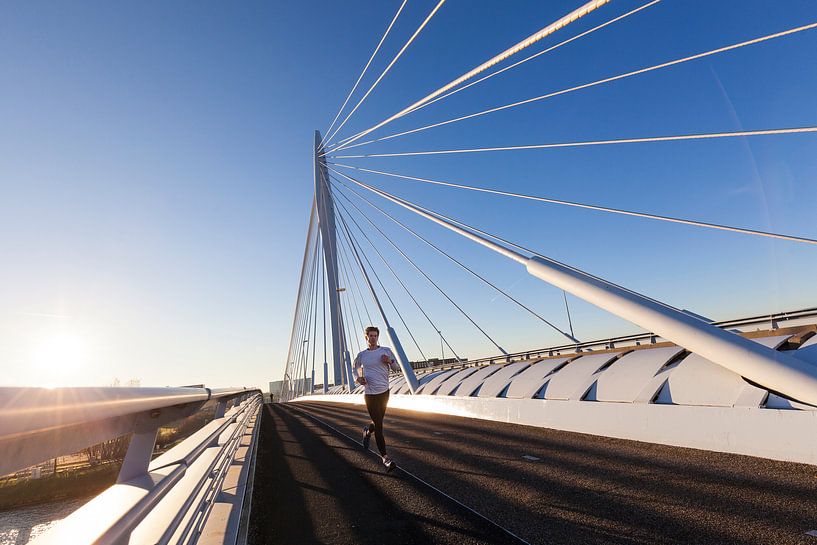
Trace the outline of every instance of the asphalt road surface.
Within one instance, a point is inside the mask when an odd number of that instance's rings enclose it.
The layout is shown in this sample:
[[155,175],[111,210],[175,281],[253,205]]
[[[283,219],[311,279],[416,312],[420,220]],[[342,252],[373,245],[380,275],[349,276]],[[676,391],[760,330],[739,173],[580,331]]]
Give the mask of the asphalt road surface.
[[399,469],[386,475],[378,457],[361,449],[360,434],[367,417],[363,406],[317,402],[264,406],[251,520],[251,544],[273,543],[415,543],[648,544],[817,544],[817,538],[806,533],[817,528],[817,468],[812,466],[513,425],[389,409],[385,421],[386,441]]

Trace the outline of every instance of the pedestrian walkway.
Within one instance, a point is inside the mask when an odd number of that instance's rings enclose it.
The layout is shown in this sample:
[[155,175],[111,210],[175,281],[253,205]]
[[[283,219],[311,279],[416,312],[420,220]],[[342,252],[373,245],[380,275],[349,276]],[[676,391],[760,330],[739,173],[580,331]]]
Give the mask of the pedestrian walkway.
[[337,432],[358,440],[360,427],[367,419],[364,407],[322,402],[267,406],[264,414],[253,508],[253,528],[259,543],[513,543],[515,539],[412,478],[418,477],[530,543],[565,544],[590,543],[615,544],[679,543],[718,544],[817,543],[807,532],[817,528],[817,470],[811,466],[476,420],[388,409],[385,427],[390,452],[401,469],[386,475],[377,457]]

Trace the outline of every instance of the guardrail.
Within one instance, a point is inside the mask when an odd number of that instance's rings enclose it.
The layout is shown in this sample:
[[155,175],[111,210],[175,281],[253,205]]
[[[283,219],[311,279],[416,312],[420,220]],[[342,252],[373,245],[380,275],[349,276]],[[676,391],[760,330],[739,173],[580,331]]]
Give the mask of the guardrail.
[[[572,354],[577,352],[594,351],[631,346],[652,345],[665,340],[653,333],[646,332],[579,343],[559,345],[545,348],[531,350],[503,355],[498,355],[425,367],[418,369],[427,372],[490,365],[497,363],[509,363],[537,358],[554,356],[567,353]],[[715,326],[724,329],[731,329],[746,332],[754,328],[761,328],[773,330],[782,327],[817,323],[817,308],[809,308],[801,310],[790,311],[739,319],[711,322]]]
[[[51,458],[71,453],[91,445],[129,433],[132,437],[116,483],[36,540],[36,544],[213,543],[241,543],[246,534],[240,522],[248,513],[258,429],[255,423],[263,400],[260,390],[241,388],[214,389],[202,388],[0,388],[0,474],[7,474]],[[157,433],[161,426],[194,413],[210,400],[216,401],[214,419],[178,445],[151,461]],[[225,488],[230,488],[230,494],[221,494]]]

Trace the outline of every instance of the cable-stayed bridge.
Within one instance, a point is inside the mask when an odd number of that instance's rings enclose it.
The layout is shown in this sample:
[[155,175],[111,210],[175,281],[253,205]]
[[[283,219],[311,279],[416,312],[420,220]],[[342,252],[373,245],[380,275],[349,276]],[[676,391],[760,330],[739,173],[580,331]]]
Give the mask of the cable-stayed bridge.
[[[685,54],[543,92],[397,131],[391,125],[502,74],[510,74],[536,59],[564,53],[572,44],[651,16],[670,2],[658,0],[635,4],[593,0],[540,25],[539,29],[415,100],[395,106],[384,119],[350,130],[382,81],[410,56],[410,49],[443,9],[463,9],[440,0],[421,8],[402,0],[326,130],[313,133],[314,190],[284,372],[273,396],[284,403],[262,406],[257,390],[209,388],[56,390],[3,389],[3,474],[126,432],[134,434],[117,483],[39,539],[37,543],[448,543],[730,543],[808,543],[817,525],[813,464],[817,463],[817,444],[812,433],[817,415],[817,310],[807,286],[799,309],[716,321],[666,302],[670,294],[647,296],[635,283],[610,281],[606,275],[627,278],[627,272],[588,270],[546,252],[548,233],[536,237],[537,223],[531,220],[532,244],[436,205],[423,205],[401,188],[459,192],[432,202],[449,203],[475,194],[527,206],[556,207],[630,220],[634,231],[667,224],[689,235],[712,232],[745,240],[763,240],[814,252],[814,235],[607,204],[580,195],[571,199],[469,181],[483,178],[467,170],[455,178],[393,169],[375,161],[408,158],[495,157],[498,163],[519,153],[562,153],[568,150],[642,149],[691,143],[704,147],[718,142],[769,139],[813,145],[817,125],[804,113],[802,123],[528,142],[500,145],[435,147],[437,139],[417,149],[385,148],[409,136],[477,122],[490,124],[503,113],[529,108],[567,96],[779,44],[795,50],[814,45],[815,19],[695,50],[694,39]],[[356,443],[365,416],[362,388],[353,381],[352,362],[367,324],[381,326],[381,341],[394,349],[401,371],[391,376],[387,439],[400,470],[383,476],[376,461]],[[209,401],[217,403],[214,422],[175,448],[152,461],[156,432],[162,424],[196,410]],[[507,328],[517,328],[520,315],[540,328],[522,345],[486,317],[478,298],[451,286],[468,281],[512,309]],[[545,290],[556,290],[558,305],[546,308],[515,291],[485,263],[494,255]],[[576,307],[592,305],[632,325],[638,333],[585,337],[587,317],[577,320]],[[411,8],[425,11],[404,39],[393,36]],[[630,246],[635,270],[646,249]],[[431,254],[450,268],[427,265]],[[387,181],[399,181],[398,192],[383,188]],[[392,55],[382,48],[396,40]]]

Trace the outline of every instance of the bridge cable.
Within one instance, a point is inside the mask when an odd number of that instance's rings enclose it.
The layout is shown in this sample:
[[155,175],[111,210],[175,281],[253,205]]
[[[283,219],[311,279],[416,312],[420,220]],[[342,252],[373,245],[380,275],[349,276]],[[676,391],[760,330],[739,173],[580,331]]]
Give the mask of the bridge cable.
[[[350,299],[354,308],[357,318],[357,322],[353,323],[354,327],[353,331],[355,332],[354,336],[359,353],[363,348],[360,339],[360,334],[363,330],[363,325],[356,297],[352,289],[352,284],[350,280],[346,265],[339,254],[339,263],[346,285],[346,291],[349,295],[348,299]],[[354,317],[351,313],[351,307],[350,310],[350,315],[353,321]]]
[[565,309],[566,313],[571,334],[571,336],[574,336],[574,332],[571,318],[566,292],[563,288],[563,291],[562,289],[565,306]]
[[[755,44],[813,29],[817,26],[817,22],[780,32],[704,52],[621,74],[523,100],[496,107],[410,130],[386,136],[376,141],[380,141],[410,134],[473,118],[562,95],[638,75],[669,67]],[[332,152],[340,151],[346,147],[342,145],[332,149]]]
[[[366,234],[360,227],[345,207],[342,207],[350,221],[356,226],[358,230],[372,247],[375,252],[403,289],[426,318],[426,319],[430,321],[425,311],[408,288],[402,281],[396,272]],[[429,360],[421,350],[421,354],[425,362]],[[439,335],[440,332],[431,321],[432,326]],[[367,257],[365,252],[363,252],[364,257]],[[374,266],[369,262],[370,267]],[[336,201],[338,205],[342,203]]]
[[[561,47],[639,12],[662,1],[660,0],[653,0],[645,4],[626,13],[554,45],[503,68],[496,70],[485,76],[458,88],[454,89],[410,110],[405,115],[410,114],[453,95],[518,66]],[[393,135],[365,141],[350,145],[344,145],[338,144],[330,148],[325,152],[330,153],[341,148],[346,149],[353,148],[392,138],[400,135]]]
[[[470,315],[451,298],[433,279],[396,245],[376,226],[372,224],[386,240],[391,245],[421,274],[465,317],[499,350],[506,355],[508,354],[487,332],[472,319]],[[432,325],[439,334],[442,335],[439,329],[432,322]],[[368,240],[368,238],[363,230],[358,225],[358,228]],[[449,349],[456,354],[453,348],[449,344]]]
[[[345,264],[340,258],[338,263],[341,263],[341,267],[347,288],[346,290],[349,294],[349,298],[352,302],[352,306],[354,306],[354,315],[351,314],[351,307],[350,310],[350,315],[353,321],[354,331],[354,335],[359,352],[364,348],[361,345],[359,333],[362,331],[363,323],[360,314],[356,296],[352,289],[352,285]],[[357,317],[357,322],[354,321],[355,316]]]
[[354,273],[355,269],[353,265],[352,266],[353,261],[346,252],[345,247],[342,247],[342,257],[350,274],[359,297],[362,303],[362,306],[367,317],[368,324],[373,324],[373,322],[366,298],[363,294],[363,290],[360,287],[357,275]]
[[[336,299],[340,311],[336,313],[336,322],[338,330],[338,346],[334,346],[334,337],[333,340],[333,350],[337,355],[341,363],[340,376],[334,376],[334,368],[333,374],[335,385],[343,385],[343,379],[347,372],[346,357],[344,347],[348,350],[351,345],[348,340],[347,329],[344,322],[343,307],[345,306],[341,303],[339,292],[335,292]],[[339,278],[339,272],[337,263],[333,263],[333,268],[336,285]],[[321,180],[325,185],[325,178],[321,168],[318,172]],[[347,377],[348,385],[351,390],[352,382],[351,377]],[[337,235],[335,235],[335,254],[337,254]],[[331,194],[327,196],[331,201]],[[328,221],[328,216],[325,221]]]
[[[467,266],[409,227],[375,204],[370,200],[363,196],[340,180],[335,179],[337,182],[384,215],[393,222],[397,224],[423,242],[480,280],[535,317],[565,337],[572,342],[580,343],[572,334],[568,334],[559,328],[514,297],[491,282]],[[350,204],[356,208],[364,218],[369,218],[349,199]],[[348,200],[348,197],[340,193],[342,195]]]
[[[389,263],[366,233],[354,219],[354,217],[350,212],[343,204],[336,200],[350,219],[377,254],[426,319],[443,341],[447,345],[459,363],[463,361],[441,332],[440,328],[436,325],[405,284],[394,269]],[[362,215],[383,237],[390,244],[413,266],[418,270],[420,270],[419,266],[397,247],[385,233],[365,215]],[[336,195],[340,195],[359,211],[359,208],[352,203],[343,193],[336,191]],[[422,274],[428,278],[423,272]]]
[[[436,185],[534,201],[592,210],[674,223],[751,235],[812,244],[817,244],[817,240],[778,233],[750,229],[655,214],[608,207],[603,206],[518,193],[495,189],[467,185],[376,170],[334,163],[335,166],[392,177]],[[330,170],[337,172],[334,168]]]
[[[344,254],[344,249],[342,245],[338,245],[338,262],[345,278],[346,278],[346,282],[349,286],[348,290],[351,290],[351,283],[349,279],[348,269],[343,268],[344,266],[343,258]],[[358,317],[358,323],[362,326],[363,321],[360,316],[360,311],[357,304],[357,297],[350,291],[350,296],[352,296],[352,301],[355,307],[355,311]],[[358,349],[361,350],[360,337],[359,335],[354,335]],[[362,296],[361,296],[367,316],[369,309],[365,307],[365,301]],[[323,172],[321,172],[321,179],[324,179]]]
[[304,350],[302,367],[303,375],[303,382],[301,388],[301,395],[306,394],[306,383],[309,360],[309,352],[310,344],[314,344],[314,337],[309,336],[310,331],[313,321],[316,323],[317,317],[317,312],[313,312],[313,308],[316,309],[314,303],[318,300],[313,298],[314,290],[317,285],[317,269],[319,253],[319,248],[317,244],[317,238],[316,236],[315,253],[312,265],[312,277],[309,295],[309,307],[307,315],[307,321],[305,333]]
[[[360,342],[359,336],[354,334],[357,327],[354,321],[354,315],[352,309],[353,304],[352,295],[348,287],[339,284],[338,300],[344,299],[344,304],[340,304],[341,310],[340,316],[343,318],[343,331],[348,350],[351,358],[351,353],[354,349],[356,345],[358,353],[362,348]],[[339,281],[343,281],[344,277],[344,270],[342,264],[338,256],[338,249],[342,246],[337,243],[336,254],[336,258],[338,262],[338,277]],[[341,293],[347,293],[346,297],[341,298]],[[348,382],[352,383],[351,377]]]
[[[304,293],[303,312],[298,339],[293,377],[300,377],[302,369],[306,364],[306,359],[304,356],[304,346],[308,341],[308,333],[311,322],[311,306],[314,274],[314,262],[317,258],[317,245],[315,244],[312,258],[309,263],[309,274],[307,288]],[[296,395],[300,390],[296,381],[295,386]],[[308,346],[306,351],[308,355]]]
[[[331,131],[349,100],[358,86],[373,60],[405,6],[408,0],[403,0],[402,4],[401,4],[366,64],[356,81],[331,123],[329,127],[324,133],[326,135]],[[322,138],[320,145],[323,145],[324,141]]]
[[[408,325],[392,299],[367,256],[363,252],[363,257],[368,265],[373,274],[383,290],[401,322],[408,332],[411,339],[423,359],[427,359]],[[338,214],[342,221],[344,229],[346,230],[343,234],[346,236],[345,241],[352,249],[357,256],[358,254],[357,250],[351,247],[353,244],[351,234],[348,227],[342,217]]]
[[[411,330],[388,292],[368,258],[364,252],[363,257],[369,266],[369,268],[391,304],[403,325],[406,329],[415,346],[422,357],[427,360]],[[346,241],[355,256],[362,271],[365,271],[365,266],[360,258],[360,254],[356,249],[357,247],[353,240],[349,229],[342,214],[336,214],[341,221],[343,228],[342,232],[346,237]]]
[[304,373],[304,379],[303,392],[307,394],[307,385],[309,380],[308,351],[311,346],[312,350],[312,369],[314,372],[314,366],[316,343],[316,333],[318,314],[317,306],[318,300],[318,284],[320,260],[320,253],[316,237],[316,244],[315,269],[313,277],[314,298],[310,301],[312,324],[312,335],[307,339],[308,343],[306,346],[307,352],[305,360]]
[[315,388],[315,362],[317,339],[318,302],[319,295],[322,291],[322,287],[320,284],[322,278],[320,274],[321,268],[321,262],[319,236],[316,240],[316,248],[318,248],[318,254],[316,260],[316,270],[315,293],[313,328],[312,343],[312,380],[310,386],[310,393],[313,393]]
[[[326,266],[324,253],[320,251],[321,261],[321,280],[322,306],[322,318],[323,340],[323,360],[325,365],[324,370],[323,383],[325,387],[328,385],[328,376],[327,339],[326,316],[326,293],[328,289],[326,279]],[[322,242],[322,235],[321,237],[321,244]]]
[[[369,265],[374,276],[380,285],[393,308],[406,329],[418,350],[424,359],[427,359],[414,336],[381,280],[365,254],[363,254],[363,257]],[[365,267],[357,250],[357,245],[355,244],[348,227],[343,216],[336,211],[335,216],[341,220],[342,230],[340,232],[346,236],[346,241],[355,257],[359,267],[364,276],[367,276]],[[333,203],[334,209],[335,200],[332,194],[329,182],[325,177],[321,176],[321,179],[327,189],[328,194]],[[374,296],[374,287],[369,283],[372,291]],[[375,299],[375,303],[379,306],[379,302]]]
[[440,0],[433,9],[396,55],[356,105],[337,128],[324,140],[328,144],[337,133],[346,123],[366,99],[369,95],[385,76],[427,24],[447,0]]
[[[593,33],[661,2],[661,0],[653,0],[626,13],[574,36],[518,61],[506,67],[499,69],[461,87],[459,87],[439,96],[420,106],[411,110],[407,115],[462,91],[500,74],[512,69],[538,57],[553,51],[583,37]],[[348,147],[354,147],[362,144],[358,143]]]
[[[314,198],[310,210],[310,217],[307,230],[307,235],[304,247],[301,270],[296,299],[290,338],[290,342],[286,359],[281,391],[282,394],[288,378],[290,377],[290,362],[292,358],[300,308],[304,278],[309,252],[312,233],[316,223],[316,204]],[[287,395],[290,395],[288,390]]]
[[575,10],[543,28],[509,48],[496,55],[457,78],[446,84],[419,100],[370,128],[355,135],[346,141],[345,146],[418,108],[434,98],[459,85],[546,37],[609,2],[609,0],[590,0]]
[[[309,272],[312,270],[311,259],[308,259],[305,280],[306,282],[304,287],[306,288],[302,294],[298,316],[298,327],[295,339],[296,343],[294,347],[292,359],[292,367],[290,375],[290,379],[293,383],[291,389],[293,394],[297,396],[297,378],[300,373],[299,368],[302,345],[304,324],[306,313],[306,292],[311,291],[309,284]],[[309,247],[309,255],[313,256],[313,249]]]
[[[358,353],[361,349],[359,337],[353,333],[357,328],[352,311],[352,304],[348,301],[352,297],[346,297],[348,305],[342,306],[344,310],[344,331],[350,354],[350,358],[355,345],[357,348]],[[345,289],[342,293],[347,293],[349,289]]]
[[342,173],[337,173],[344,178],[365,189],[399,205],[427,219],[493,250],[500,254],[521,264],[526,265],[528,259],[517,251],[504,247],[491,241],[484,240],[474,234],[492,239],[511,248],[525,252],[605,284],[611,285],[634,295],[644,298],[657,305],[676,311],[682,311],[665,303],[648,297],[621,286],[616,285],[611,282],[588,273],[564,263],[559,262],[541,253],[493,234],[487,232],[466,223],[421,206],[391,194],[381,189],[371,186]]
[[812,133],[817,132],[817,126],[805,126],[801,127],[724,132],[687,134],[677,135],[582,141],[495,147],[470,148],[443,150],[405,152],[359,155],[348,155],[332,156],[337,159],[383,157],[421,156],[430,155],[476,153],[487,152],[579,147],[642,143],[714,139],[792,134]]

